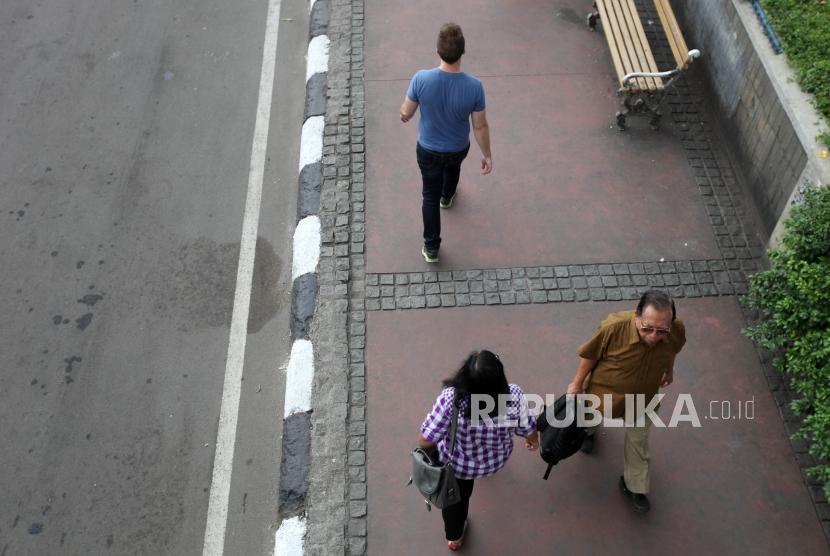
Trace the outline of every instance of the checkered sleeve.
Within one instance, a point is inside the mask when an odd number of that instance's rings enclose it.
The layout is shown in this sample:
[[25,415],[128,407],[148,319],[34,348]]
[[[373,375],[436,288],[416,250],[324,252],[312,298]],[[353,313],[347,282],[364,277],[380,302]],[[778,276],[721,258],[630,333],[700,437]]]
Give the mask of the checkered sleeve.
[[536,429],[536,420],[534,416],[530,415],[528,401],[522,389],[517,385],[511,383],[510,388],[511,393],[518,404],[518,426],[515,432],[518,436],[526,437],[533,433]]
[[452,415],[452,404],[454,396],[454,388],[446,388],[439,395],[433,408],[426,417],[420,428],[421,433],[425,439],[436,444],[448,435],[450,427]]

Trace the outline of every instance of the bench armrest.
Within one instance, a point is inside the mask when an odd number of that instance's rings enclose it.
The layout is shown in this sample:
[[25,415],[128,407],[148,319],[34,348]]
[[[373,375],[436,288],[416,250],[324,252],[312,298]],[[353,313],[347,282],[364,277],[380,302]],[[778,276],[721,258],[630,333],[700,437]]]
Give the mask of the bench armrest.
[[[628,87],[630,80],[637,78],[669,78],[677,76],[684,67],[683,68],[679,67],[675,69],[661,72],[634,72],[626,74],[623,79],[622,84],[623,88]],[[701,52],[697,49],[693,49],[688,52],[688,56],[686,62],[687,65],[700,56]]]

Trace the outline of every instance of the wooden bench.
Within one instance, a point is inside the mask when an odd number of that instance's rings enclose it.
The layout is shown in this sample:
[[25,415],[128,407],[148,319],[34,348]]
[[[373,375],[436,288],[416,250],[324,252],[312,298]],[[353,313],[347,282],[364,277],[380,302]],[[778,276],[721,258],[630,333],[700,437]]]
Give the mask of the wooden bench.
[[689,50],[668,0],[653,0],[659,18],[672,52],[677,67],[666,71],[659,71],[649,44],[634,0],[595,0],[595,11],[588,15],[588,25],[593,30],[598,20],[602,23],[620,86],[618,94],[623,97],[622,108],[616,115],[616,121],[620,129],[625,129],[627,114],[647,114],[651,116],[650,122],[653,129],[657,128],[661,117],[659,108],[666,92],[694,59],[701,55],[698,49]]

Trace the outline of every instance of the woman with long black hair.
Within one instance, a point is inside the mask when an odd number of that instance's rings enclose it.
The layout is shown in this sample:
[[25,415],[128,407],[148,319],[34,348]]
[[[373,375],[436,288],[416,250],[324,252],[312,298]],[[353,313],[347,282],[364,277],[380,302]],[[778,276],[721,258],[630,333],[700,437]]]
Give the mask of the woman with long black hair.
[[[538,449],[538,436],[535,418],[529,414],[527,400],[523,391],[518,385],[507,383],[502,363],[496,354],[484,349],[471,354],[454,376],[443,382],[444,388],[421,426],[418,441],[421,448],[437,447],[441,464],[450,461],[459,485],[461,502],[441,509],[448,548],[454,551],[461,548],[466,531],[469,502],[475,479],[495,474],[505,465],[512,452],[514,434],[524,437],[527,450]],[[455,450],[450,454],[450,433],[453,403],[459,406]]]

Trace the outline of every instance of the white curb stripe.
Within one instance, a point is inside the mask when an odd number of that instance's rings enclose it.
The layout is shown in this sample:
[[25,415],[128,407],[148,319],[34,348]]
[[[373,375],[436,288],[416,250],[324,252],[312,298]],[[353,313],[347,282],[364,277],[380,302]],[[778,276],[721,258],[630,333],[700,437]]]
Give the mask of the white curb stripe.
[[308,47],[306,81],[308,81],[314,74],[327,72],[328,66],[329,38],[325,35],[321,35],[313,38],[309,43]]
[[294,517],[283,521],[276,533],[275,540],[275,556],[303,556],[303,547],[306,528],[305,520],[300,517]]
[[303,125],[302,130],[300,149],[299,166],[300,172],[307,165],[320,161],[322,157],[324,122],[324,116],[314,116],[307,119]]
[[295,413],[311,411],[311,403],[312,385],[314,373],[314,360],[312,341],[300,339],[295,341],[292,348],[287,370],[285,393],[284,419]]
[[304,218],[299,222],[295,230],[293,242],[292,280],[295,280],[302,275],[315,272],[319,260],[321,240],[321,224],[318,216],[312,215]]
[[222,556],[224,549],[230,487],[241,391],[241,377],[243,371],[256,241],[261,204],[261,200],[273,91],[281,0],[269,0],[266,23],[260,79],[248,179],[237,272],[221,403],[203,545],[203,556]]

